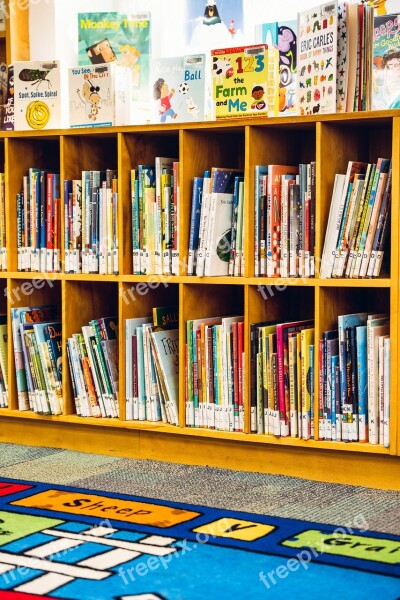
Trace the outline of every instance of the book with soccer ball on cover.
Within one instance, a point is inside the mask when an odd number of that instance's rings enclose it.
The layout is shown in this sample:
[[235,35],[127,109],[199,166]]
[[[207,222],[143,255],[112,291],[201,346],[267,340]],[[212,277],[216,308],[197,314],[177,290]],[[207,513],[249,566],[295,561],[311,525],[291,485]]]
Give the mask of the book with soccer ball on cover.
[[196,54],[177,57],[161,58],[155,60],[153,66],[151,85],[153,100],[152,121],[161,123],[180,122],[193,122],[205,120],[206,86],[205,78],[206,74],[206,58],[204,54]]

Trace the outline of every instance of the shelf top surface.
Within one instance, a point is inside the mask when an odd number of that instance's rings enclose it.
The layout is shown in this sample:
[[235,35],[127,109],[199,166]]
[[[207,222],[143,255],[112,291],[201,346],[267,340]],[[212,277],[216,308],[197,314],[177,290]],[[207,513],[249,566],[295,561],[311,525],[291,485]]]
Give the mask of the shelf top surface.
[[43,137],[75,136],[80,135],[98,135],[102,137],[112,136],[118,133],[162,133],[178,134],[179,130],[206,130],[215,131],[232,130],[242,131],[246,126],[291,127],[297,127],[303,128],[311,127],[319,122],[324,123],[346,122],[353,124],[367,123],[373,125],[377,125],[400,116],[400,109],[391,110],[318,115],[265,118],[256,117],[223,119],[214,121],[193,122],[164,124],[140,124],[127,126],[70,128],[53,130],[0,131],[0,138]]

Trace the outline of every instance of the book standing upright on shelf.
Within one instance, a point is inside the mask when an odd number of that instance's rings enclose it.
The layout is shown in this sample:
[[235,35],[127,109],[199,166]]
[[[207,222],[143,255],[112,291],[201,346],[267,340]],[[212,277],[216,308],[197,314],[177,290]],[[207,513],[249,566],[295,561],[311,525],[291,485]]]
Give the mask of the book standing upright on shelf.
[[337,2],[333,1],[298,13],[298,56],[297,101],[300,115],[323,114],[336,112],[336,87],[337,65]]
[[60,62],[55,60],[47,61],[28,61],[14,62],[14,130],[21,130],[57,129],[62,127],[61,92],[61,85]]
[[176,57],[160,58],[154,60],[152,66],[152,77],[151,82],[153,101],[152,122],[187,122],[204,121],[206,105],[206,54],[195,54]]
[[278,116],[279,72],[279,51],[273,47],[268,48],[266,44],[211,50],[212,65],[213,98],[216,120],[220,119],[247,116]]
[[256,42],[265,43],[269,49],[272,45],[278,49],[279,53],[279,116],[286,116],[295,114],[296,110],[296,88],[297,66],[297,21],[281,21],[256,25]]

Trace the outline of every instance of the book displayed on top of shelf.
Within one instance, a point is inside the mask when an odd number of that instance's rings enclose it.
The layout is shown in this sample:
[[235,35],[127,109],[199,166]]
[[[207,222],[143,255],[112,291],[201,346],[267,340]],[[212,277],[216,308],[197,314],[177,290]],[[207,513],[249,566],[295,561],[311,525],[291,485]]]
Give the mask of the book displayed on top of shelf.
[[297,57],[297,21],[292,21],[285,21],[266,23],[256,25],[256,42],[264,43],[269,47],[273,46],[277,48],[279,52],[279,116],[293,115],[296,111],[296,91]]
[[150,14],[147,12],[139,14],[124,14],[116,12],[99,12],[95,13],[78,13],[78,65],[105,63],[117,61],[121,65],[130,68],[132,79],[132,101],[144,105],[150,101],[149,88],[149,80],[151,39],[150,35],[151,25]]
[[2,131],[13,131],[14,129],[14,69],[13,65],[9,65],[7,73],[7,92],[5,105],[4,110],[4,115],[2,121]]
[[56,129],[62,127],[61,102],[61,85],[60,62],[56,60],[48,61],[22,61],[13,63],[14,73],[14,130],[27,130]]
[[298,36],[297,91],[298,113],[304,115],[332,113],[336,112],[336,87],[337,65],[337,31],[338,23],[337,2],[333,1],[298,13]]
[[206,54],[197,54],[174,57],[153,59],[152,66],[152,77],[151,84],[153,96],[153,102],[152,121],[162,123],[167,122],[204,121],[206,106]]
[[69,127],[76,127],[125,125],[131,123],[132,100],[131,95],[131,73],[129,69],[112,63],[106,63],[69,68],[68,72],[69,94]]
[[266,44],[220,49],[211,50],[212,87],[214,110],[216,119],[249,116],[278,116],[279,75],[279,51],[273,47],[268,48]]
[[383,110],[389,108],[400,108],[400,26],[398,14],[387,14],[374,17],[373,42],[373,76],[372,99],[372,109],[377,110]]

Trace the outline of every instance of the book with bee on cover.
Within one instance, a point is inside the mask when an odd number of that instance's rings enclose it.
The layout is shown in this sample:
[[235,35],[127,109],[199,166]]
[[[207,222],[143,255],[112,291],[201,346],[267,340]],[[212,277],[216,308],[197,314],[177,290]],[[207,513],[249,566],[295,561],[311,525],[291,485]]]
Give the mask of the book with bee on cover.
[[62,127],[61,118],[60,63],[56,60],[47,61],[14,61],[14,130],[28,130],[57,129]]

